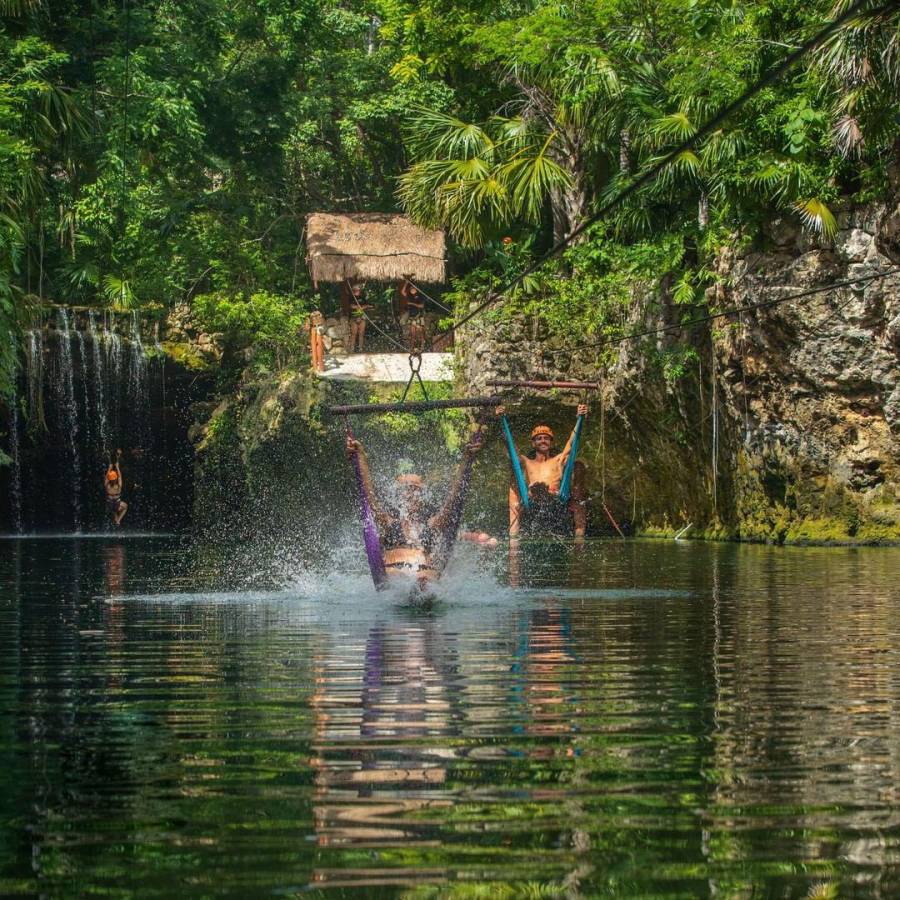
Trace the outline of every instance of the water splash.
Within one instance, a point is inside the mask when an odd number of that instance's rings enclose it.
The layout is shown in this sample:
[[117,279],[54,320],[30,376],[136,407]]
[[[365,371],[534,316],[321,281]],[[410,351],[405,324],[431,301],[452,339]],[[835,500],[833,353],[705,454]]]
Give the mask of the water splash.
[[[108,415],[105,388],[104,362],[100,344],[101,338],[97,330],[96,312],[90,310],[89,317],[89,334],[91,338],[93,363],[93,384],[100,455],[106,455],[110,449],[110,444],[108,428]],[[104,319],[103,339],[105,343],[109,333]]]
[[73,362],[70,326],[68,312],[65,308],[59,308],[57,317],[58,355],[57,388],[61,420],[69,445],[71,469],[71,490],[70,499],[73,515],[74,528],[77,532],[81,526],[80,476],[81,470],[78,446],[78,435],[79,429],[74,384]]
[[10,403],[10,454],[12,462],[10,487],[11,495],[11,515],[14,531],[20,534],[23,530],[20,446],[21,434],[19,415],[19,401],[18,392],[14,384],[14,391]]

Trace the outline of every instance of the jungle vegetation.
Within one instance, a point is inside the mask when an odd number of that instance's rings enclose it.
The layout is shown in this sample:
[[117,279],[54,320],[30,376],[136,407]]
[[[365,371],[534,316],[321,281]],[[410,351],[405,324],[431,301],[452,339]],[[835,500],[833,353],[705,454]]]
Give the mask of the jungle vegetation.
[[[310,210],[406,210],[419,222],[448,229],[459,276],[452,294],[462,303],[523,266],[621,188],[849,4],[844,0],[601,0],[567,3],[532,0],[263,0],[250,4],[208,0],[68,0],[0,0],[0,392],[10,392],[20,334],[46,302],[164,311],[186,303],[217,327],[259,331],[294,342],[291,324],[315,299],[304,265],[303,221]],[[836,227],[833,208],[842,198],[869,199],[883,196],[896,147],[900,55],[899,14],[870,7],[693,150],[683,152],[651,186],[580,240],[563,262],[526,281],[519,304],[534,304],[554,329],[585,334],[616,327],[638,284],[668,279],[676,302],[703,302],[703,288],[714,280],[714,251],[725,242],[756,239],[764,219],[787,215],[827,239]]]

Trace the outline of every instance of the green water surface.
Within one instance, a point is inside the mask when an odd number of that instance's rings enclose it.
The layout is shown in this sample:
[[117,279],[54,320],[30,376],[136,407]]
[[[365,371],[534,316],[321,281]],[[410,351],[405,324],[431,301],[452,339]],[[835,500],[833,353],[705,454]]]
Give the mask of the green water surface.
[[273,896],[534,897],[900,897],[900,551],[894,549],[808,549],[638,541],[530,548],[514,559],[512,587],[507,552],[465,549],[434,604],[424,609],[372,591],[356,557],[343,576],[288,561],[261,574],[188,549],[180,539],[121,539],[0,541],[0,895],[155,897]]

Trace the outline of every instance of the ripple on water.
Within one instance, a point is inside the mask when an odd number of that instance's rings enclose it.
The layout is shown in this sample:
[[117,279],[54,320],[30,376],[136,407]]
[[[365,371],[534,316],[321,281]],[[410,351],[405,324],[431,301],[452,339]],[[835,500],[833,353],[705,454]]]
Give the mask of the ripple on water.
[[80,554],[9,544],[0,557],[0,789],[0,893],[257,896],[337,889],[361,895],[495,896],[503,885],[536,896],[890,896],[900,894],[900,805],[898,796],[900,668],[895,584],[900,553],[828,553],[661,543],[605,544],[537,571],[523,587],[509,588],[497,556],[452,574],[432,607],[412,607],[375,592],[363,575],[293,573],[281,582],[236,590],[173,548],[90,544]]

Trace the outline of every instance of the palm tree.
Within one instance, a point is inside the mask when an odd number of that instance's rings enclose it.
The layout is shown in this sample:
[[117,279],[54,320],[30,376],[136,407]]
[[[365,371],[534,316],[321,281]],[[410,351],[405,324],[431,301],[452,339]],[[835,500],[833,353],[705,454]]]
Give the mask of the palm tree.
[[497,115],[481,127],[440,112],[421,110],[409,143],[419,159],[400,179],[399,197],[404,207],[415,221],[430,227],[444,226],[463,247],[482,246],[492,232],[522,218],[533,223],[539,221],[545,199],[553,192],[565,192],[572,184],[571,175],[550,155],[555,133],[545,134],[524,117],[504,118]]
[[[845,156],[860,156],[868,143],[873,149],[891,146],[896,137],[896,105],[900,84],[900,9],[873,5],[860,11],[831,36],[817,52],[816,59],[834,86],[835,94],[833,105],[833,137],[836,148]],[[833,17],[842,16],[853,0],[839,0],[832,12]]]

